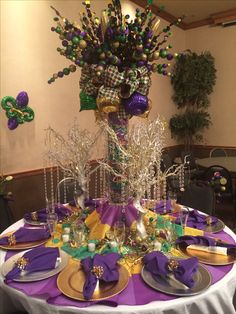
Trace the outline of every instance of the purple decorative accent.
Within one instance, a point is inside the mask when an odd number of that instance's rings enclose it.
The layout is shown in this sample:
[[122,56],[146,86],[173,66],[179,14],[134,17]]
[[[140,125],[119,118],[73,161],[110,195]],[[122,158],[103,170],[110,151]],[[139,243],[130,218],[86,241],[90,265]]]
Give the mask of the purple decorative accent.
[[[87,300],[91,299],[92,296],[95,289],[98,278],[103,281],[108,282],[118,281],[119,277],[119,273],[117,267],[117,262],[119,258],[120,260],[120,255],[117,253],[109,253],[105,255],[95,254],[94,258],[88,257],[86,258],[81,261],[81,264],[87,276],[84,284],[83,291],[84,298]],[[99,266],[101,271],[100,275],[97,275],[93,272],[95,267],[97,270]]]
[[131,96],[130,98],[126,99],[123,100],[124,107],[127,114],[134,115],[140,115],[144,113],[148,108],[148,100],[147,96],[141,94],[137,92],[134,92]]
[[[22,227],[18,229],[14,234],[16,241],[16,243],[27,242],[31,242],[40,240],[47,239],[50,237],[50,233],[48,229],[44,228],[28,228]],[[0,244],[3,245],[8,245],[8,236],[7,236],[0,238]]]
[[8,123],[8,128],[11,130],[13,130],[17,128],[18,124],[17,118],[13,117],[14,118],[9,118]]
[[[41,247],[30,250],[23,255],[24,258],[28,260],[28,264],[25,266],[24,270],[28,272],[44,271],[45,270],[54,269],[56,264],[57,259],[59,256],[59,252],[58,248],[50,248]],[[16,266],[12,268],[12,269],[5,277],[7,282],[19,277],[21,270],[19,267]]]
[[[211,217],[201,214],[196,210],[191,210],[193,211],[189,211],[188,215],[187,226],[194,228],[196,228],[202,230],[206,228],[208,219],[210,218],[211,220],[211,225],[217,224],[218,220],[216,217],[211,216]],[[180,224],[180,218],[177,218],[175,222],[175,223]]]
[[172,60],[173,59],[173,55],[171,54],[167,54],[167,60]]
[[164,214],[172,212],[171,211],[171,200],[162,200],[158,203],[157,203],[154,209],[154,211],[160,214]]
[[[71,213],[70,209],[62,205],[60,205],[55,207],[55,211],[58,216],[59,221],[60,220],[67,216],[69,216]],[[46,209],[41,209],[37,211],[37,221],[44,222],[46,222],[47,216]],[[26,213],[24,216],[25,219],[28,220],[32,220],[31,213]]]
[[16,98],[16,103],[18,107],[22,108],[28,105],[29,97],[28,99],[28,94],[24,91],[23,91],[19,93]]
[[172,269],[171,267],[170,260],[161,252],[154,251],[148,254],[143,258],[146,270],[147,270],[151,273],[153,278],[157,281],[162,276],[166,277],[168,274],[173,273],[176,279],[191,288],[194,286],[194,281],[193,276],[196,272],[198,268],[198,258],[194,257],[183,260],[178,260],[176,265]]
[[[109,204],[108,200],[104,201],[100,201],[97,206],[96,210],[100,217],[100,220],[102,224],[107,224],[111,226],[113,226],[116,221],[121,219],[122,215],[122,213],[123,205],[115,205]],[[133,205],[133,201],[131,198],[126,206],[125,212],[126,210],[125,221],[127,226],[131,226],[132,222],[138,219],[138,215],[137,210]]]
[[[176,297],[157,291],[151,288],[144,283],[140,275],[136,273],[136,275],[131,276],[127,287],[119,294],[113,297],[103,301],[94,302],[90,301],[79,301],[68,298],[61,293],[57,287],[57,275],[56,275],[44,280],[36,282],[22,283],[12,282],[8,283],[9,286],[25,293],[26,295],[34,297],[39,297],[46,300],[50,304],[61,306],[74,306],[80,308],[87,307],[96,304],[104,304],[108,306],[125,305],[143,305],[155,301],[166,301],[175,299]],[[205,266],[212,275],[212,285],[220,280],[232,269],[233,265],[229,265],[217,267],[205,265]],[[233,243],[235,243],[231,236],[221,230],[216,236],[222,240]],[[12,252],[8,251],[6,257],[7,258],[13,256]]]

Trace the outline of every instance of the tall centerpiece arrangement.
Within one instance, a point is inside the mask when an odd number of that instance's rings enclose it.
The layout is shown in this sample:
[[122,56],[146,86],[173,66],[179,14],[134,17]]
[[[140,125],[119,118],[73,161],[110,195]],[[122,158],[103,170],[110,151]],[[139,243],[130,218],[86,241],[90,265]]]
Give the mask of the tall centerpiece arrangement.
[[[120,0],[113,0],[108,5],[107,9],[103,10],[100,18],[91,9],[90,1],[86,0],[82,3],[85,7],[85,12],[81,13],[79,22],[71,22],[53,7],[52,8],[56,14],[54,18],[56,25],[50,29],[58,35],[62,45],[56,50],[73,63],[54,74],[47,83],[52,83],[56,80],[76,71],[77,67],[81,67],[80,88],[80,110],[94,110],[97,120],[102,122],[102,129],[106,130],[108,134],[107,148],[108,154],[104,160],[100,161],[100,165],[110,175],[103,178],[108,181],[109,204],[101,202],[99,210],[100,220],[102,213],[108,209],[111,220],[117,219],[116,212],[122,210],[126,219],[132,223],[132,219],[127,218],[134,211],[133,218],[139,221],[139,229],[141,237],[145,237],[146,232],[143,226],[142,216],[145,212],[140,200],[146,195],[150,196],[152,190],[158,202],[166,194],[166,176],[171,175],[178,175],[183,169],[182,165],[164,172],[161,171],[161,156],[163,149],[164,122],[159,118],[153,121],[139,124],[128,132],[128,121],[133,115],[147,118],[151,107],[148,97],[152,72],[167,76],[173,75],[168,69],[173,58],[178,57],[178,54],[169,52],[172,46],[166,42],[171,35],[171,26],[182,22],[180,18],[159,31],[160,19],[151,12],[152,1],[149,0],[144,11],[137,8],[134,18],[122,12]],[[88,221],[91,229],[95,230],[98,221],[93,217],[92,224]],[[124,205],[129,196],[133,197],[132,206]],[[80,159],[77,159],[79,169]]]

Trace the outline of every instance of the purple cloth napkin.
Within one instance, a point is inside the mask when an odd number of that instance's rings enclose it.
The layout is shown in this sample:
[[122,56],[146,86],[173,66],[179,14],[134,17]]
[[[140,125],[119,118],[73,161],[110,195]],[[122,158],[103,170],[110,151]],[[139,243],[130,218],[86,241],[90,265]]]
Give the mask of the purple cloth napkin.
[[13,280],[19,276],[22,270],[29,272],[34,272],[52,269],[54,269],[56,264],[57,259],[59,256],[59,249],[57,248],[50,248],[40,247],[31,250],[27,252],[21,257],[19,258],[12,270],[8,272],[5,278],[7,282]]
[[9,236],[2,237],[0,240],[0,244],[3,245],[13,245],[18,243],[27,242],[31,242],[40,240],[47,239],[50,237],[50,233],[48,228],[29,228],[21,227],[15,232]]
[[119,253],[109,253],[105,255],[95,254],[94,258],[88,257],[81,261],[81,264],[84,270],[87,275],[84,285],[83,290],[83,295],[86,300],[90,300],[96,287],[97,279],[102,280],[106,282],[118,281],[119,277],[119,273],[117,267],[117,262],[120,257]]
[[[212,225],[216,224],[218,220],[217,218],[212,216],[208,216],[201,214],[196,210],[192,210],[185,214],[188,215],[187,224],[188,227],[196,228],[200,230],[202,230],[206,228],[208,224]],[[178,217],[174,223],[181,224],[180,218]]]
[[156,205],[154,209],[154,211],[160,214],[164,214],[172,212],[171,211],[171,200],[167,199],[169,200],[162,200],[158,203]]
[[154,251],[144,256],[144,261],[145,267],[152,275],[154,279],[158,281],[158,278],[165,277],[169,274],[173,274],[177,280],[178,280],[190,288],[194,287],[194,281],[193,276],[196,272],[198,268],[198,259],[194,257],[188,259],[180,260],[172,259],[168,259],[162,252]]
[[[44,209],[41,209],[35,212],[26,213],[24,216],[25,219],[30,221],[31,220],[39,221],[42,222],[46,222],[47,218],[47,215],[45,207]],[[55,207],[55,212],[58,216],[59,221],[60,220],[64,218],[65,216],[69,216],[71,213],[70,209],[62,205],[60,205]]]
[[[85,199],[84,205],[86,206],[84,207],[90,207],[94,208],[97,207],[98,199],[97,201],[92,199],[93,198],[87,198],[89,199]],[[74,206],[75,206],[75,201],[73,200],[72,199],[69,203],[69,205]]]
[[176,241],[176,244],[183,244],[187,246],[193,244],[195,244],[205,246],[219,246],[228,248],[230,250],[229,253],[234,253],[234,250],[236,250],[236,245],[223,242],[221,240],[210,238],[206,236],[189,236],[185,235],[187,236],[183,236],[179,237]]

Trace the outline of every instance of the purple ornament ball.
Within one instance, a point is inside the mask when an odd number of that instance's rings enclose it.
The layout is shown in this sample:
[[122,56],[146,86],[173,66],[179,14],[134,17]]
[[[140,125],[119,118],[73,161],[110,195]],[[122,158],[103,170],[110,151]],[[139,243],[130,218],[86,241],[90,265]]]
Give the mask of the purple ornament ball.
[[146,95],[143,95],[137,92],[134,92],[130,97],[130,98],[124,100],[123,102],[126,113],[132,115],[139,116],[137,115],[142,115],[148,108],[148,99]]
[[27,106],[29,100],[28,95],[25,91],[23,91],[19,93],[16,98],[16,103],[18,107],[22,108],[26,106]]
[[14,118],[9,118],[8,123],[8,128],[11,130],[13,130],[17,128],[18,124],[17,118],[13,117]]

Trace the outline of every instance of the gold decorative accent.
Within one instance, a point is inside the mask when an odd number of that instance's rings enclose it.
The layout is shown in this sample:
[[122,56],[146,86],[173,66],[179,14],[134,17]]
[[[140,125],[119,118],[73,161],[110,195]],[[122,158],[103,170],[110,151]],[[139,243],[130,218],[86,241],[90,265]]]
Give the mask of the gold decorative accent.
[[168,263],[168,268],[171,272],[172,271],[176,270],[179,266],[179,265],[178,261],[174,259],[170,259]]
[[32,212],[31,213],[31,218],[33,221],[37,221],[38,219],[38,215],[36,211]]
[[211,216],[207,216],[206,218],[206,222],[208,226],[212,224],[212,217]]
[[100,111],[104,113],[117,112],[119,108],[120,102],[119,98],[118,97],[115,101],[114,99],[111,104],[111,100],[108,99],[109,98],[101,97],[97,99],[97,105]]
[[29,259],[22,256],[22,257],[19,258],[15,263],[17,267],[21,270],[24,270],[28,264],[29,263]]
[[91,271],[96,277],[98,279],[100,279],[104,273],[104,268],[101,266],[94,265]]
[[16,244],[16,239],[14,234],[10,234],[12,235],[8,236],[8,242],[10,246],[12,246]]
[[[57,284],[60,291],[65,295],[73,299],[80,300],[84,301],[83,291],[83,287],[86,280],[86,274],[83,269],[79,264],[78,266],[78,260],[71,260],[67,267],[60,273],[57,279]],[[129,273],[127,269],[122,265],[118,265],[119,278],[118,281],[108,282],[103,282],[101,279],[99,286],[99,291],[93,295],[90,301],[94,301],[103,300],[111,297],[119,293],[126,288],[129,280]]]

